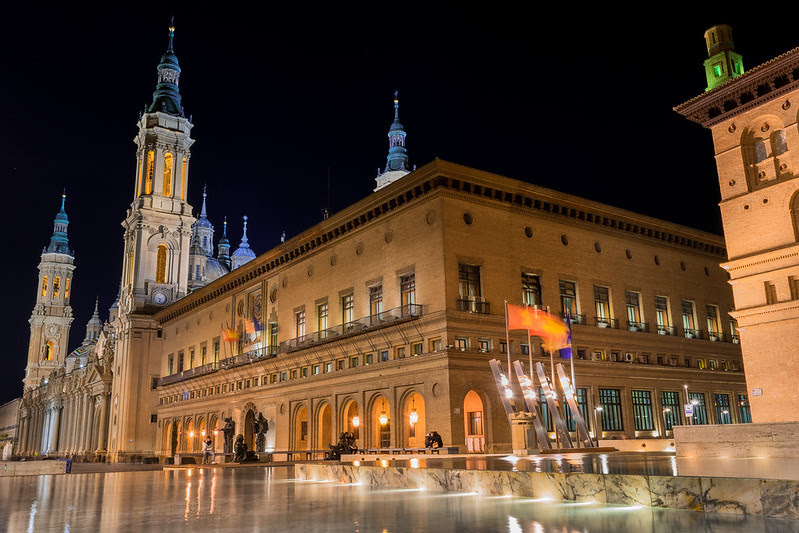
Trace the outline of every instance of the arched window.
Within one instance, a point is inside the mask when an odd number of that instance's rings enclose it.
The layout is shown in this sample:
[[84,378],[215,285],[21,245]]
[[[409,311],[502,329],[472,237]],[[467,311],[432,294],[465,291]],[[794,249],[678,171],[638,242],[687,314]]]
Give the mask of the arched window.
[[200,268],[201,268],[199,264],[198,264],[196,265],[195,266],[195,280],[199,280],[201,279],[200,274]]
[[205,247],[207,246],[207,236],[203,236],[202,246]]
[[154,161],[155,155],[153,150],[147,152],[147,167],[145,179],[145,194],[152,194],[153,187],[154,173]]
[[180,194],[181,200],[185,199],[186,173],[187,175],[187,158],[183,157],[182,161],[181,178],[181,190]]
[[47,287],[48,283],[48,277],[44,275],[42,283],[41,296],[44,297],[46,296]]
[[53,293],[52,298],[55,299],[59,297],[60,281],[60,277],[56,276],[53,281]]
[[767,156],[766,147],[764,140],[760,138],[756,138],[754,141],[755,157],[755,162],[758,163],[766,159]]
[[67,278],[66,280],[65,287],[65,292],[64,296],[66,300],[67,298],[68,300],[69,296],[71,282],[71,278]]
[[173,155],[170,153],[166,153],[164,156],[163,183],[163,195],[168,197],[172,195],[172,186],[173,164]]
[[778,156],[783,154],[788,151],[787,147],[785,134],[784,130],[777,130],[772,136],[772,143],[773,155]]
[[54,347],[52,341],[50,341],[45,345],[44,354],[44,360],[48,361],[52,360]]
[[156,271],[156,283],[166,283],[166,277],[167,257],[168,253],[167,246],[163,244],[158,246],[157,256]]

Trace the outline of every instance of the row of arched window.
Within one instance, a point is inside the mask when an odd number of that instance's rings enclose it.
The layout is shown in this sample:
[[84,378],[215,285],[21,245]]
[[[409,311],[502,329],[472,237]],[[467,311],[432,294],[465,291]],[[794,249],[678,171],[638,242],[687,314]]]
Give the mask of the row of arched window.
[[[174,157],[172,153],[166,152],[164,156],[162,190],[161,194],[167,197],[171,197],[173,193]],[[153,194],[155,170],[155,152],[151,150],[147,152],[145,160],[143,163],[144,194],[148,195]],[[184,190],[187,167],[187,157],[182,157],[180,198],[184,199]]]
[[[59,298],[61,289],[61,276],[54,276],[52,284],[52,298],[55,299]],[[45,297],[47,295],[48,285],[48,276],[42,276],[41,297]],[[70,290],[71,278],[66,278],[64,289],[64,298],[68,300]]]

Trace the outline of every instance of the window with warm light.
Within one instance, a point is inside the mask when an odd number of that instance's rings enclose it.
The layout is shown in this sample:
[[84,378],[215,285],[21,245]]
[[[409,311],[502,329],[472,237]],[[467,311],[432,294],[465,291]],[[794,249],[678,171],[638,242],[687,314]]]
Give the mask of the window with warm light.
[[173,155],[170,153],[166,153],[164,156],[163,180],[162,195],[168,197],[172,196],[173,162]]
[[52,298],[56,300],[59,296],[60,286],[60,278],[59,276],[55,276],[53,280],[53,293]]
[[167,258],[168,254],[168,250],[166,245],[162,244],[157,247],[156,268],[156,283],[166,283]]
[[145,194],[152,194],[153,189],[154,173],[155,154],[152,150],[147,152],[146,174],[145,177]]
[[42,283],[41,296],[45,298],[47,290],[48,284],[48,277],[44,275]]

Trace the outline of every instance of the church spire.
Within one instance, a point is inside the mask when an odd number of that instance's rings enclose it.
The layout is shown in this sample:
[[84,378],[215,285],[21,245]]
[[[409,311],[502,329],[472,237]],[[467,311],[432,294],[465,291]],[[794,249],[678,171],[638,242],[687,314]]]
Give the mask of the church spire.
[[172,23],[169,28],[169,37],[167,50],[162,57],[158,67],[158,82],[153,97],[153,101],[147,111],[151,113],[159,111],[173,115],[178,115],[183,116],[183,112],[179,90],[179,79],[181,70],[176,56],[173,49],[173,43],[175,27]]
[[389,140],[389,150],[385,172],[401,170],[409,171],[408,158],[407,151],[405,147],[405,140],[406,134],[399,120],[399,106],[398,91],[394,91],[394,119],[389,130],[388,136]]
[[394,91],[394,119],[389,129],[388,135],[389,143],[389,148],[385,170],[381,173],[378,168],[378,175],[376,179],[377,186],[375,191],[380,189],[393,182],[399,179],[410,172],[409,160],[405,143],[406,133],[399,119],[399,104],[398,91]]
[[227,237],[227,219],[225,215],[223,225],[223,234],[219,241],[218,248],[218,261],[223,265],[230,271],[231,266],[230,251],[230,245],[229,241]]
[[205,219],[207,219],[206,205],[207,189],[206,191],[207,187],[204,183],[203,192],[203,201],[201,211],[200,218]]
[[102,330],[102,323],[99,317],[99,296],[96,297],[94,312],[86,327],[86,336],[82,344],[83,345],[87,345],[97,340]]
[[255,258],[255,254],[253,250],[250,249],[247,237],[247,222],[248,218],[246,215],[242,218],[244,222],[243,227],[243,234],[238,248],[234,252],[231,257],[231,263],[232,269],[235,269]]
[[61,208],[54,220],[54,230],[49,245],[46,250],[46,253],[60,253],[72,256],[72,252],[69,248],[68,238],[67,234],[69,221],[65,209],[65,205],[66,193],[62,194]]

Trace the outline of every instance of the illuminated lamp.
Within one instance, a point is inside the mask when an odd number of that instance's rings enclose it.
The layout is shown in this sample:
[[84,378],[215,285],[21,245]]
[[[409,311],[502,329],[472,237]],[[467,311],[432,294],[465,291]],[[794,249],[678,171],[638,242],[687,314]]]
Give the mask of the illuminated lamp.
[[213,430],[214,436],[217,436],[219,431],[218,428],[216,428]]
[[194,431],[192,429],[189,433],[189,437],[192,437],[193,439],[194,435]]
[[409,415],[410,425],[414,425],[418,422],[419,416],[415,408],[415,399],[412,399],[412,407],[411,411]]
[[382,401],[383,409],[378,418],[379,421],[381,425],[385,426],[388,422],[388,416],[385,410],[385,400]]

